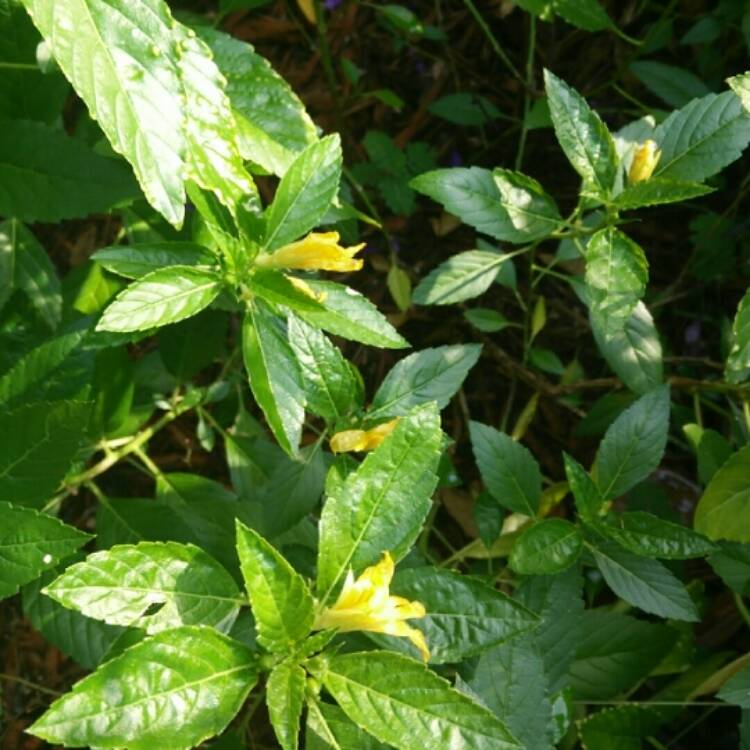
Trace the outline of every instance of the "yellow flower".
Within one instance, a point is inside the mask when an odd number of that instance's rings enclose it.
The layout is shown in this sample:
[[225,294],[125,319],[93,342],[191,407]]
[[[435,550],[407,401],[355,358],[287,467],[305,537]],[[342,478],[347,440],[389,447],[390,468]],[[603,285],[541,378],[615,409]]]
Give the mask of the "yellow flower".
[[352,257],[364,247],[364,243],[348,248],[339,245],[339,236],[338,232],[317,233],[313,232],[303,239],[285,246],[270,254],[261,254],[256,260],[257,265],[264,267],[281,268],[305,270],[354,271],[361,269],[363,264],[363,260]]
[[654,140],[648,139],[637,148],[633,157],[628,175],[629,181],[633,183],[648,180],[652,175],[661,157],[661,151]]
[[297,3],[300,9],[305,16],[308,21],[312,24],[316,24],[316,15],[314,3],[314,0],[297,0]]
[[429,661],[430,655],[423,632],[406,624],[405,620],[425,617],[426,611],[421,603],[390,595],[389,588],[394,572],[394,563],[390,554],[385,552],[381,561],[375,565],[367,568],[356,581],[350,569],[339,597],[333,606],[323,610],[314,623],[313,629],[337,628],[341,632],[361,630],[408,638],[417,648],[425,662]]
[[327,294],[323,292],[318,293],[313,290],[308,283],[301,279],[289,275],[285,275],[287,279],[292,285],[295,288],[302,293],[321,303],[325,301]]
[[330,440],[330,448],[335,453],[370,451],[379,446],[395,427],[399,417],[365,431],[360,429],[340,431],[333,435]]

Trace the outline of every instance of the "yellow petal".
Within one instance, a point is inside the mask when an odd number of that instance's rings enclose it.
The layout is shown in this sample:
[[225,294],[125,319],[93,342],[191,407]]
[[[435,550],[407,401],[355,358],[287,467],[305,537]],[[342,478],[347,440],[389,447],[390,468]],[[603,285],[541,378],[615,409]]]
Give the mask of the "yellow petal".
[[375,565],[366,568],[358,580],[358,582],[367,582],[375,588],[384,588],[387,590],[393,577],[395,568],[393,560],[389,552],[385,552],[381,561]]
[[406,637],[417,647],[424,662],[428,662],[430,657],[430,652],[428,648],[424,634],[416,628],[410,626],[402,620],[394,623],[389,627],[381,632],[398,637]]
[[317,293],[313,290],[307,282],[299,278],[288,275],[284,275],[297,290],[323,304],[327,296],[325,292]]
[[361,269],[364,261],[353,257],[364,247],[364,243],[350,247],[344,247],[339,244],[339,236],[338,232],[318,233],[313,232],[303,239],[284,246],[270,254],[262,254],[256,258],[256,264],[262,267],[285,268],[303,270],[354,271]]
[[372,450],[380,445],[383,441],[394,429],[399,420],[398,417],[390,421],[379,425],[367,431],[367,446],[365,450]]
[[300,9],[305,16],[308,21],[312,24],[316,24],[316,16],[314,2],[313,0],[297,0],[298,5]]
[[633,157],[628,175],[629,181],[633,183],[648,180],[652,175],[661,157],[661,151],[654,140],[648,139],[637,148]]
[[363,430],[347,430],[336,433],[332,436],[329,443],[331,449],[333,453],[356,452],[366,450],[367,446],[367,433]]

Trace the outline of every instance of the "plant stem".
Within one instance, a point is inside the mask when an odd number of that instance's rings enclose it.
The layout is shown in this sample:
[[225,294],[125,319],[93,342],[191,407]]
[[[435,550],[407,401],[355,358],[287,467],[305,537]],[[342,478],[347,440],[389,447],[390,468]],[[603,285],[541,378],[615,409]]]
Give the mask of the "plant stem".
[[480,13],[472,0],[462,0],[487,38],[495,52],[515,78],[524,83],[524,79],[503,49],[487,23]]
[[528,130],[527,122],[528,116],[531,106],[531,93],[533,89],[534,75],[534,61],[536,42],[536,17],[531,13],[530,18],[529,41],[528,52],[526,64],[526,88],[524,98],[524,102],[523,117],[518,149],[515,162],[515,170],[520,171],[522,164]]

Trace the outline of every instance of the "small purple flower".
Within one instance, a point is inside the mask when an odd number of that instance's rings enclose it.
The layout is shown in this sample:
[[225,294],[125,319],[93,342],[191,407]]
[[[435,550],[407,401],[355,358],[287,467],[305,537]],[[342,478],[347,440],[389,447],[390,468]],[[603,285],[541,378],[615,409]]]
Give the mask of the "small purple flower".
[[324,5],[325,9],[329,11],[333,11],[341,5],[342,0],[325,0]]
[[691,345],[698,343],[701,337],[702,330],[700,321],[694,321],[687,326],[684,332],[684,340],[686,344]]

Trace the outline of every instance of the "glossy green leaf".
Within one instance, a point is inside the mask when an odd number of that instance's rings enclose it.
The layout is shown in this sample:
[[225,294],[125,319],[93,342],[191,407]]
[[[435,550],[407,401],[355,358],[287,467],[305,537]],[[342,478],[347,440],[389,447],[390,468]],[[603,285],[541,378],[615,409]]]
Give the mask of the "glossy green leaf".
[[69,137],[60,129],[41,123],[24,120],[0,118],[0,181],[4,185],[0,196],[0,214],[31,222],[54,222],[105,211],[138,198],[140,191],[129,167],[121,161],[99,155],[79,140]]
[[700,182],[712,176],[737,159],[750,141],[750,117],[735,94],[728,91],[721,94],[708,94],[700,99],[696,99],[674,112],[655,129],[654,138],[663,154],[653,176],[696,182]]
[[647,477],[659,466],[666,444],[669,422],[669,386],[662,386],[641,397],[621,413],[608,429],[599,447],[596,464],[596,480],[604,500],[616,498]]
[[705,556],[716,550],[716,546],[703,536],[686,527],[666,521],[646,512],[640,511],[613,514],[608,523],[598,524],[597,529],[633,553],[642,556],[669,559],[682,559]]
[[710,93],[709,89],[701,79],[689,70],[679,67],[652,60],[637,60],[628,66],[633,75],[653,93],[673,108],[682,107],[694,99],[702,97]]
[[169,267],[154,271],[139,279],[122,291],[106,309],[97,326],[97,330],[124,332],[145,330],[177,322],[196,314],[211,304],[221,291],[222,278],[213,270],[184,265]]
[[713,192],[713,188],[700,183],[675,180],[657,177],[629,184],[614,200],[614,205],[621,210],[631,210],[636,208],[674,203],[698,198]]
[[463,315],[474,327],[483,332],[488,333],[493,333],[502,330],[512,324],[502,314],[494,310],[487,308],[474,308],[464,311]]
[[284,322],[274,314],[268,304],[256,299],[249,307],[242,328],[242,348],[244,361],[253,394],[280,446],[290,455],[296,454],[300,441],[305,409],[305,396],[300,369],[290,344]]
[[748,290],[739,302],[732,326],[732,336],[731,347],[726,362],[726,378],[733,383],[742,383],[750,374],[750,290]]
[[205,247],[191,242],[177,241],[173,242],[156,242],[131,245],[115,245],[103,248],[91,257],[107,270],[127,278],[138,279],[154,271],[170,266],[213,266],[217,264],[217,257]]
[[206,739],[222,732],[237,712],[257,680],[258,674],[253,655],[246,647],[210,628],[190,626],[166,631],[142,641],[103,665],[93,674],[76,683],[72,691],[56,701],[27,731],[50,742],[73,746],[90,746],[115,749],[126,746],[131,750],[189,750]]
[[248,286],[253,293],[272,305],[281,305],[293,311],[319,312],[324,310],[321,301],[296,286],[291,279],[293,278],[282,272],[273,270],[257,269],[248,282]]
[[655,733],[662,721],[657,711],[648,709],[647,704],[643,706],[637,705],[626,705],[603,709],[589,716],[579,724],[579,735],[586,750],[641,750],[645,738]]
[[89,402],[62,401],[54,403],[39,403],[22,406],[14,410],[0,413],[0,497],[7,498],[15,503],[40,508],[48,501],[64,477],[85,438],[92,406]]
[[582,547],[582,538],[576,526],[570,522],[557,518],[543,520],[525,529],[515,543],[509,561],[512,569],[521,575],[545,575],[557,573],[571,566],[580,555]]
[[123,545],[89,555],[86,560],[69,567],[43,591],[64,606],[113,625],[134,626],[152,633],[182,625],[209,625],[227,632],[236,616],[243,601],[232,577],[211,557],[198,547],[175,543],[142,542],[134,545]]
[[696,607],[684,585],[663,565],[657,561],[632,554],[618,545],[610,542],[606,543],[597,543],[590,549],[606,582],[616,594],[630,604],[646,612],[668,618],[691,622],[700,620]]
[[277,550],[253,530],[238,522],[237,527],[237,546],[241,567],[258,632],[258,642],[266,648],[274,652],[286,653],[309,634],[313,624],[314,606],[312,596],[306,583]]
[[[390,593],[424,604],[427,613],[425,617],[413,620],[412,625],[423,632],[429,647],[431,663],[457,663],[490,647],[532,630],[538,624],[538,618],[530,611],[506,595],[469,576],[461,576],[452,571],[428,567],[403,569],[395,575]],[[417,652],[402,639],[391,639],[389,645],[416,656]]]
[[586,283],[588,291],[590,310],[598,328],[606,339],[621,332],[645,291],[648,278],[648,265],[645,254],[638,244],[618,230],[610,227],[596,232],[591,238],[586,251]]
[[750,446],[745,446],[730,457],[722,467],[716,472],[706,488],[698,503],[694,518],[694,529],[713,540],[720,539],[739,542],[750,542]]
[[439,169],[421,174],[409,183],[412,188],[440,203],[446,210],[482,233],[503,241],[518,243],[530,242],[545,237],[558,226],[559,218],[555,204],[536,181],[521,174],[505,170],[492,171],[476,167],[464,168]]
[[347,415],[356,409],[361,408],[364,397],[362,383],[353,365],[345,359],[338,348],[319,330],[311,326],[295,315],[289,315],[288,320],[289,341],[301,370],[307,405],[310,411],[329,420],[337,420]]
[[293,162],[280,182],[273,201],[267,210],[267,220],[264,246],[266,250],[273,251],[303,236],[317,225],[328,209],[337,192],[342,168],[342,156],[339,135],[331,135],[308,146]]
[[381,743],[358,726],[336,705],[317,701],[308,703],[307,725],[305,750],[388,750],[392,746]]
[[54,568],[62,560],[87,542],[90,536],[52,517],[33,510],[14,506],[6,502],[0,502],[0,548],[3,552],[0,556],[0,598],[4,598],[16,593],[21,586],[32,581],[45,571]]
[[608,196],[614,186],[618,161],[612,136],[598,114],[592,110],[582,96],[567,84],[548,70],[545,70],[545,86],[556,136],[570,163],[587,185],[591,186],[602,196]]
[[433,400],[439,409],[443,409],[461,386],[468,373],[478,360],[482,347],[475,344],[465,344],[439,347],[416,352],[399,361],[388,373],[379,386],[367,415],[368,419],[379,420],[404,415],[417,406]]
[[598,515],[603,505],[603,501],[598,488],[591,477],[581,465],[567,453],[563,453],[566,475],[570,489],[573,495],[577,510],[582,519],[591,520]]
[[288,662],[282,662],[271,671],[266,684],[266,701],[272,726],[282,750],[297,750],[299,743],[300,718],[305,697],[306,673],[302,667]]
[[442,449],[442,435],[438,411],[434,404],[428,404],[401,418],[392,433],[348,476],[340,489],[325,502],[320,521],[320,543],[318,557],[318,591],[322,602],[326,602],[351,568],[358,574],[381,559],[383,552],[390,551],[396,562],[404,556],[417,537],[431,505],[431,497],[437,483],[437,469]]
[[487,291],[495,280],[503,265],[510,257],[506,254],[489,250],[470,250],[452,256],[428,274],[413,291],[413,302],[420,305],[441,305],[452,304],[476,297]]
[[622,329],[608,337],[600,326],[596,316],[591,316],[592,331],[598,348],[612,369],[629,389],[640,395],[644,394],[660,385],[663,381],[663,363],[661,343],[651,315],[646,305],[639,301]]
[[512,511],[535,517],[541,495],[541,474],[538,464],[528,450],[509,436],[496,430],[492,427],[475,422],[470,422],[470,435],[475,458],[484,482],[488,490],[502,506]]
[[337,656],[316,662],[311,668],[350,719],[380,740],[402,750],[422,750],[426,747],[450,747],[459,750],[509,750],[520,746],[503,723],[487,709],[451,687],[449,683],[416,661],[396,654],[376,651]]

